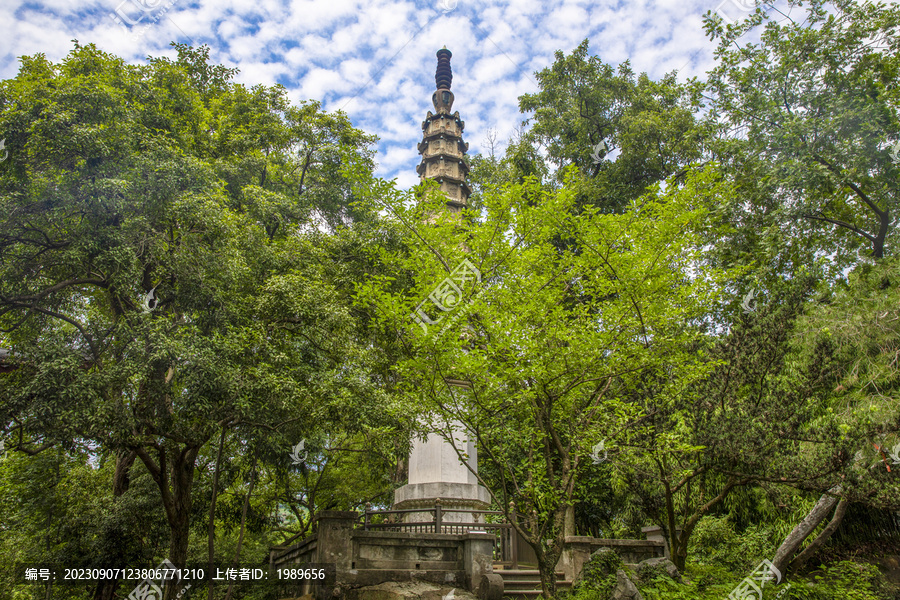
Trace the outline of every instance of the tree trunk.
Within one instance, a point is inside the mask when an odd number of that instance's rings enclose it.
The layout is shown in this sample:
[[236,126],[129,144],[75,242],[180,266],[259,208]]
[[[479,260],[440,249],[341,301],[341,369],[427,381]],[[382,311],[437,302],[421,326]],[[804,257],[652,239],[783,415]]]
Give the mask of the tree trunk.
[[[510,503],[509,519],[516,533],[533,548],[537,559],[543,598],[553,598],[556,592],[556,578],[555,569],[562,552],[562,536],[558,536],[550,552],[546,550],[541,537],[541,530],[538,524],[537,512],[533,511],[529,517],[525,517],[527,524],[527,529],[516,522],[512,503]],[[557,511],[555,518],[560,529],[564,526],[565,509]]]
[[133,450],[128,450],[130,451],[117,453],[113,485],[113,494],[116,498],[122,496],[130,488],[130,475],[131,469],[137,457],[137,453]]
[[[159,464],[152,458],[144,447],[137,448],[136,452],[150,472],[160,491],[170,531],[169,560],[178,568],[184,568],[187,559],[190,519],[192,499],[191,494],[195,462],[200,446],[192,444],[183,446],[174,459],[170,468],[167,462],[167,452],[165,446],[156,447]],[[165,600],[172,600],[179,590],[174,586],[166,586]]]
[[[56,480],[53,489],[53,499],[49,507],[48,520],[46,528],[47,533],[46,540],[48,554],[51,547],[50,533],[53,521],[54,511],[60,479],[60,472],[61,450],[57,447],[56,474]],[[46,600],[51,599],[51,592],[53,584],[53,580],[50,580],[47,585],[46,592]]]
[[793,530],[785,539],[776,552],[773,564],[780,572],[784,573],[794,554],[804,541],[827,516],[840,500],[832,494],[839,494],[842,486],[838,485],[830,489],[827,493],[822,495],[816,504],[803,520]]
[[684,572],[686,563],[687,552],[689,533],[685,531],[679,532],[677,529],[669,534],[669,543],[671,559],[680,572]]
[[[538,539],[534,547],[536,552],[541,580],[543,597],[553,599],[556,595],[556,567],[561,557],[564,546],[568,508],[570,503],[566,503],[556,509],[553,516],[554,526],[552,530],[554,534],[549,550],[545,550],[542,539]],[[537,518],[534,523],[537,525]]]
[[[684,571],[688,549],[688,542],[700,519],[714,507],[723,501],[735,487],[739,487],[750,483],[751,477],[740,480],[732,476],[717,495],[702,505],[697,507],[689,518],[683,519],[680,532],[676,521],[675,494],[662,473],[666,492],[665,499],[665,518],[664,523],[656,523],[663,527],[669,550],[670,559],[680,571]],[[686,494],[690,500],[690,485],[688,484]]]
[[181,451],[172,465],[172,508],[170,520],[170,527],[172,531],[172,537],[170,541],[170,553],[169,560],[179,568],[184,567],[187,558],[189,527],[189,521],[192,505],[192,498],[191,494],[195,463],[199,448],[195,447],[186,447]]
[[[241,520],[239,538],[233,563],[236,568],[240,558],[241,550],[245,532],[246,519],[249,507],[250,499],[254,489],[256,480],[256,466],[257,460],[255,455],[251,471],[251,476],[249,488],[242,508],[242,516]],[[225,600],[231,600],[234,584],[233,582],[229,584]]]
[[551,553],[546,552],[541,546],[541,541],[539,540],[537,545],[532,545],[535,549],[538,561],[538,566],[541,580],[542,594],[544,598],[554,598],[556,594],[556,566],[559,560],[561,553],[557,550]]
[[[138,454],[135,451],[131,450],[126,452],[118,452],[116,458],[116,466],[113,481],[113,494],[114,498],[119,498],[127,491],[130,485],[130,474],[131,468]],[[113,600],[115,592],[119,585],[119,581],[114,579],[105,580],[101,579],[95,588],[93,596],[93,600]],[[120,564],[125,564],[123,560]],[[119,548],[120,551],[124,549]]]
[[[208,535],[208,572],[213,574],[214,570],[215,523],[215,512],[221,463],[224,445],[227,429],[223,422],[217,454],[212,485],[212,494],[209,512]],[[214,583],[211,577],[208,586],[208,600],[213,600],[214,588]]]
[[841,499],[836,508],[833,516],[831,520],[825,528],[808,547],[801,552],[789,565],[789,569],[795,572],[803,567],[808,560],[827,542],[840,525],[850,503],[845,499]]

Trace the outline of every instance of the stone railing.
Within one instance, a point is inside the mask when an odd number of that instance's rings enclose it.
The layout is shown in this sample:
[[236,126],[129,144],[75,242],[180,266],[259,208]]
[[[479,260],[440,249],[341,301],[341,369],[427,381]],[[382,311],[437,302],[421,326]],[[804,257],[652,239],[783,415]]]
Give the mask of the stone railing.
[[[310,586],[302,593],[314,593],[317,599],[345,598],[348,590],[389,582],[421,581],[467,589],[486,599],[499,598],[503,592],[503,579],[492,570],[495,562],[516,570],[521,562],[528,562],[534,556],[507,522],[488,523],[500,516],[499,512],[446,509],[436,502],[433,508],[425,509],[353,512],[323,511],[316,519],[317,533],[293,545],[271,548],[269,568],[274,569],[308,564],[335,565],[335,584]],[[646,559],[666,556],[665,542],[654,528],[645,528],[648,540],[595,538],[586,536],[566,536],[564,549],[557,568],[563,572],[567,581],[573,581],[593,552],[601,548],[609,548],[617,552],[626,564],[635,565]],[[424,513],[424,520],[409,520],[409,513]],[[458,520],[467,513],[472,515],[472,522]]]
[[275,568],[289,564],[303,564],[316,562],[315,558],[317,554],[317,534],[312,534],[296,544],[285,546],[277,546],[270,549],[270,569],[274,570]]
[[485,531],[469,531],[461,534],[394,531],[356,528],[360,517],[356,512],[324,511],[317,517],[317,533],[294,546],[273,548],[270,555],[270,568],[274,569],[306,564],[335,565],[335,584],[319,584],[304,592],[312,592],[317,599],[345,598],[348,589],[370,586],[388,582],[421,581],[467,589],[486,599],[499,598],[502,594],[502,579],[493,572],[493,552],[496,535]]

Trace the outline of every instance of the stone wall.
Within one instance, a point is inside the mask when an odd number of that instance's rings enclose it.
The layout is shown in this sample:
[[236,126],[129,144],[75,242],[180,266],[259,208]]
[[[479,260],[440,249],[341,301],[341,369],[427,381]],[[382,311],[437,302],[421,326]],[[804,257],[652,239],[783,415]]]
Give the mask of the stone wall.
[[601,548],[609,548],[617,552],[626,564],[635,565],[646,559],[665,556],[665,542],[654,540],[611,539],[595,538],[587,536],[566,536],[565,541],[565,547],[558,568],[565,573],[566,580],[572,581],[590,557],[591,553]]
[[275,548],[270,551],[270,568],[275,568],[274,558],[277,556],[279,564],[302,564],[315,562],[317,548],[317,535],[313,534],[296,544],[282,548]]
[[[317,519],[317,533],[290,547],[273,549],[270,560],[272,568],[312,563],[336,565],[335,584],[319,585],[303,591],[314,593],[317,599],[351,598],[353,590],[390,582],[422,582],[469,590],[482,598],[499,597],[502,592],[502,579],[493,572],[493,551],[496,537],[493,533],[473,532],[461,534],[367,530],[356,528],[360,517],[354,512],[324,511]],[[573,581],[593,552],[601,548],[615,549],[626,564],[635,565],[646,559],[665,556],[665,543],[660,539],[636,540],[606,539],[583,536],[567,536],[558,569],[564,571],[566,580]]]
[[317,534],[291,547],[273,549],[269,562],[273,568],[310,563],[334,564],[336,568],[336,580],[334,585],[318,585],[308,591],[314,593],[317,599],[345,598],[350,590],[390,582],[425,582],[462,588],[481,594],[491,590],[482,590],[486,577],[492,574],[493,547],[496,537],[491,533],[450,534],[397,532],[355,529],[359,517],[355,512],[325,511],[317,518]]

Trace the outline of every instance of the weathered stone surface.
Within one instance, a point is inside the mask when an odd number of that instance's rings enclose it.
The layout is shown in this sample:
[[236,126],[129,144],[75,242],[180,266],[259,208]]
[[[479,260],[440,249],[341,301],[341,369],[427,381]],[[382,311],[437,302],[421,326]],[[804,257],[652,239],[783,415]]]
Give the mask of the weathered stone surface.
[[573,588],[576,589],[585,586],[595,587],[602,586],[602,580],[614,574],[623,564],[621,557],[614,550],[607,548],[600,548],[591,554],[590,557],[581,570],[576,576],[573,582]]
[[643,600],[643,597],[634,583],[630,580],[625,571],[620,569],[616,574],[616,585],[611,596],[611,600]]
[[481,600],[502,600],[504,589],[503,577],[495,573],[491,573],[482,576],[481,582],[478,588],[478,598]]
[[661,557],[659,558],[653,558],[642,561],[637,565],[636,570],[638,575],[643,582],[647,582],[660,575],[665,575],[681,584],[682,580],[681,575],[674,563],[666,558]]
[[896,585],[900,585],[900,555],[884,555],[881,559],[877,559],[876,563],[883,573],[888,581]]
[[476,596],[464,589],[433,585],[425,582],[391,582],[367,587],[348,590],[345,597],[350,600],[479,600]]

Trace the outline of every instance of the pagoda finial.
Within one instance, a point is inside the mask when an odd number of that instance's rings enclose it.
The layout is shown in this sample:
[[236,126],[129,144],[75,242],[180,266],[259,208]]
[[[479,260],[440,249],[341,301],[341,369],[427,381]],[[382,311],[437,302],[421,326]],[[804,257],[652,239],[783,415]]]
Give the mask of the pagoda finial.
[[417,168],[417,172],[422,180],[429,179],[436,180],[440,185],[442,193],[447,197],[447,206],[452,212],[457,212],[465,208],[471,192],[467,183],[468,166],[464,159],[469,146],[461,139],[465,124],[460,118],[458,112],[452,112],[454,95],[450,88],[452,77],[450,62],[452,54],[445,46],[436,53],[438,61],[435,80],[437,89],[432,93],[432,101],[436,113],[429,112],[422,126],[424,137],[418,148],[423,160]]
[[452,57],[452,53],[444,46],[443,48],[437,51],[438,64],[437,66],[435,80],[437,89],[450,89],[452,80],[452,72],[450,64],[450,58]]

